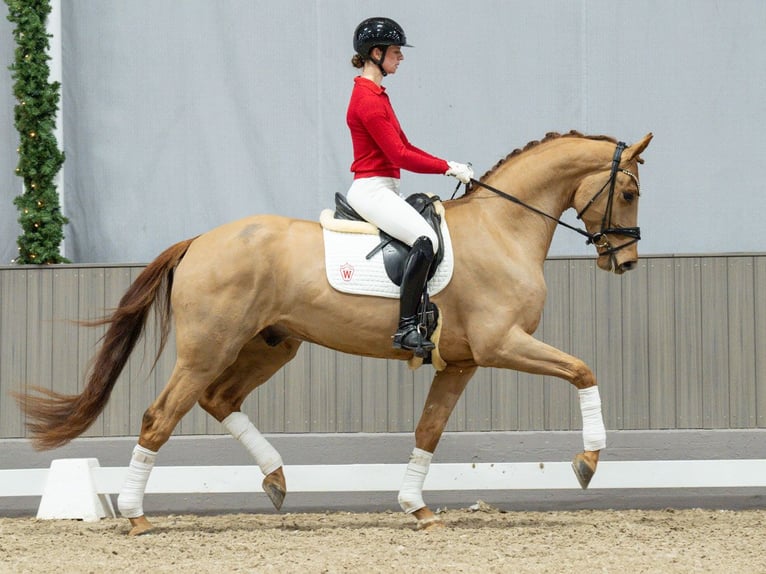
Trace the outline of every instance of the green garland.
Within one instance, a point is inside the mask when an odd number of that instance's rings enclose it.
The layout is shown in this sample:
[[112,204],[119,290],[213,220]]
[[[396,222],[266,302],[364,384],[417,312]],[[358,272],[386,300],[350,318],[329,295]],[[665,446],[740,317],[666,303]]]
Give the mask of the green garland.
[[19,160],[16,172],[24,181],[24,192],[13,200],[20,214],[18,219],[24,233],[18,237],[19,255],[13,262],[21,264],[51,264],[69,262],[60,253],[60,245],[64,238],[63,227],[68,221],[62,214],[54,180],[64,161],[64,154],[59,150],[54,131],[58,107],[60,86],[58,82],[49,83],[49,35],[46,30],[46,20],[51,11],[49,0],[5,0],[9,8],[8,20],[15,24],[14,36],[17,44],[14,62],[9,68],[15,81],[13,91],[18,103],[15,107],[15,126],[20,135]]

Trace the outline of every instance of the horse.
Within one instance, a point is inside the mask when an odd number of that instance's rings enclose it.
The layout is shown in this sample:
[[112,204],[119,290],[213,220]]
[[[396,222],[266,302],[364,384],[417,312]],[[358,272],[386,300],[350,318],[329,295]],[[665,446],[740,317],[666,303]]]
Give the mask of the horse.
[[[304,341],[346,353],[396,360],[412,360],[412,352],[393,348],[391,338],[398,320],[397,300],[343,293],[331,287],[324,274],[323,231],[318,222],[273,215],[251,215],[170,246],[142,270],[112,313],[90,324],[108,325],[80,395],[65,395],[37,387],[16,396],[36,449],[56,448],[81,435],[104,409],[116,380],[143,331],[151,308],[161,324],[158,358],[174,324],[176,340],[176,362],[166,386],[143,414],[141,430],[118,501],[118,509],[130,522],[130,535],[144,534],[154,528],[143,512],[144,489],[158,452],[184,415],[197,403],[246,447],[264,474],[262,488],[279,510],[287,492],[282,458],[240,408],[246,397],[293,358]],[[575,131],[564,134],[552,133],[508,154],[457,198],[442,202],[454,250],[454,272],[447,286],[432,298],[443,318],[438,343],[439,363],[414,434],[415,442],[398,497],[402,510],[416,519],[419,530],[441,525],[421,496],[431,459],[454,407],[478,367],[493,367],[558,377],[572,384],[579,394],[584,450],[576,455],[571,465],[581,486],[586,489],[596,469],[606,436],[596,378],[584,361],[532,337],[541,319],[546,293],[543,265],[562,213],[573,207],[586,230],[571,226],[595,246],[598,268],[620,274],[633,269],[637,261],[639,180],[638,167],[652,134],[629,146],[608,136],[587,136]]]

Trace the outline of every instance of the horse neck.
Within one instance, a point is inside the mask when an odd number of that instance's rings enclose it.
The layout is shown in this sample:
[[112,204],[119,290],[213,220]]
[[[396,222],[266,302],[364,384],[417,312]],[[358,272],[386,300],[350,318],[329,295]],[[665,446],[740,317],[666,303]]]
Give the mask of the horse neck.
[[508,160],[490,173],[483,182],[519,199],[526,204],[546,213],[550,218],[544,217],[513,202],[501,199],[488,189],[480,188],[476,191],[477,197],[486,198],[494,197],[490,217],[502,218],[503,224],[509,228],[508,241],[523,243],[524,250],[540,261],[546,258],[556,227],[555,219],[559,219],[565,210],[573,206],[574,193],[583,177],[604,164],[605,155],[600,148],[604,148],[607,154],[611,144],[579,138],[564,138],[541,144]]

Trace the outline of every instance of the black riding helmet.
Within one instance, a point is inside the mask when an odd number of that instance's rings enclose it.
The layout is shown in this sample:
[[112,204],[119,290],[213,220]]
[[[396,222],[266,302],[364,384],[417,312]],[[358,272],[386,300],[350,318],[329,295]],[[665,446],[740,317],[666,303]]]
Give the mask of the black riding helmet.
[[[385,77],[386,73],[382,66],[387,48],[392,45],[407,47],[412,47],[407,43],[404,31],[400,25],[392,19],[384,17],[373,17],[362,21],[355,30],[353,43],[355,51],[363,57],[376,63]],[[380,59],[376,61],[371,57],[371,52],[374,47],[381,47],[383,51]]]

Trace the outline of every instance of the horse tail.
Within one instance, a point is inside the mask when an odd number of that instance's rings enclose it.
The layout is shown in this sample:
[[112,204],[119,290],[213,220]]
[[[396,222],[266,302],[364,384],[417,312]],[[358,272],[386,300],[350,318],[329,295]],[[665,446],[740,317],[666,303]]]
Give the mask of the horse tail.
[[27,418],[27,426],[36,449],[43,450],[62,446],[86,431],[106,406],[115,383],[144,329],[149,312],[154,304],[160,335],[160,344],[153,366],[155,365],[167,341],[170,328],[171,311],[170,300],[174,270],[186,253],[194,238],[174,244],[167,249],[145,268],[122,297],[117,308],[110,315],[98,320],[80,322],[87,326],[109,325],[91,368],[85,389],[78,395],[65,395],[39,387],[30,388],[38,394],[15,394],[16,399]]

